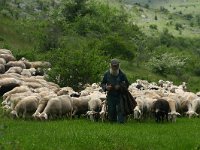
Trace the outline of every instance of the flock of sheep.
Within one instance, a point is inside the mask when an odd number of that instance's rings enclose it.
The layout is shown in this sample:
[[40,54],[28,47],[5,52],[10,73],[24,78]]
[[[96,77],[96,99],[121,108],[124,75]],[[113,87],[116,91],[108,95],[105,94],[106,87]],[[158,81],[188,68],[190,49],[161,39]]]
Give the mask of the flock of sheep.
[[[23,58],[20,60],[16,60],[11,51],[6,49],[0,49],[0,93],[3,99],[2,104],[3,113],[13,117],[22,118],[32,117],[40,120],[45,119],[64,118],[62,117],[70,118],[83,115],[88,117],[93,121],[100,119],[104,122],[107,118],[106,93],[102,91],[101,87],[96,83],[89,85],[79,93],[74,91],[71,87],[60,87],[56,84],[45,80],[46,74],[41,73],[41,68],[50,69],[51,66],[49,62],[35,61],[37,62],[31,62]],[[149,83],[147,80],[138,80],[129,86],[129,91],[135,98],[137,105],[130,116],[137,120],[141,120],[150,117],[153,110],[155,114],[161,113],[162,119],[164,118],[163,113],[169,119],[175,123],[177,116],[186,115],[190,117],[195,116],[199,116],[200,100],[200,93],[187,92],[187,88],[185,83],[178,86],[172,84],[172,82],[168,81],[159,80],[158,83]]]

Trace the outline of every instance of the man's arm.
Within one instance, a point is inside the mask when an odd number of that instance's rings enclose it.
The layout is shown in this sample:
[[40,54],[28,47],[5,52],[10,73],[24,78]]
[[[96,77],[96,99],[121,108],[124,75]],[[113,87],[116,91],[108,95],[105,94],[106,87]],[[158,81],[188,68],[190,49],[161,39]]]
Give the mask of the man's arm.
[[106,91],[107,78],[107,76],[105,72],[102,82],[101,80],[101,86],[104,92]]

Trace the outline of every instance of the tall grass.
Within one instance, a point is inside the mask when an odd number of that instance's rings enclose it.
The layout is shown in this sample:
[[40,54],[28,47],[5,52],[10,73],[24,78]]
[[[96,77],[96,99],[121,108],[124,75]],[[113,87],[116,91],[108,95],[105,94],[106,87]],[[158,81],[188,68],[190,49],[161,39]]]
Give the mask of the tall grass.
[[199,127],[200,122],[199,118],[190,119],[186,118],[178,118],[177,123],[171,123],[167,122],[158,124],[153,121],[155,120],[148,120],[140,123],[135,121],[129,121],[124,124],[114,124],[97,122],[93,123],[83,118],[82,119],[66,120],[68,119],[61,120],[47,121],[25,120],[15,120],[5,117],[0,117],[0,124],[1,130],[3,127],[3,134],[0,135],[0,148],[3,149],[35,150],[67,150],[65,149],[74,150],[86,150],[91,149],[100,150],[102,149],[107,150],[111,149],[118,150],[128,150],[137,149],[141,150],[148,149],[164,149],[168,150],[173,149],[179,149],[183,150],[194,149],[200,149],[200,142],[199,138],[200,134],[200,125]]

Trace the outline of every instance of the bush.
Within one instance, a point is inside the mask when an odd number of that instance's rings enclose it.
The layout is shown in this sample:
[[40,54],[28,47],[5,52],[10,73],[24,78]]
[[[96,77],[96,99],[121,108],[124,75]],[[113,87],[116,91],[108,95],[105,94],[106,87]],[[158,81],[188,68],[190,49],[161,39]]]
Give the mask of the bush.
[[182,24],[178,23],[175,24],[175,29],[178,30],[183,29],[183,28]]
[[148,26],[150,27],[148,28],[152,29],[157,30],[157,25],[152,25],[154,24]]
[[61,87],[66,86],[70,86],[77,90],[81,88],[81,85],[88,83],[98,82],[101,81],[101,78],[108,65],[107,62],[108,58],[107,57],[102,55],[102,53],[98,50],[90,50],[82,49],[78,50],[70,51],[66,49],[62,50],[61,49],[57,49],[52,55],[52,53],[50,54],[52,59],[51,62],[53,65],[53,67],[49,74],[48,80],[52,81],[60,85]]
[[106,37],[101,46],[101,48],[105,53],[105,55],[111,55],[113,57],[120,57],[127,60],[127,59],[130,60],[134,58],[134,53],[132,52],[136,49],[136,45],[135,47],[134,43],[127,41],[127,39],[124,39],[124,38],[120,36],[115,34],[116,35],[111,35],[107,37]]
[[154,56],[149,60],[148,65],[154,73],[160,74],[163,75],[167,75],[169,73],[173,73],[177,75],[180,75],[181,72],[184,67],[184,66],[186,62],[186,58],[181,58],[177,56],[172,55],[174,54],[167,53],[163,53],[165,54],[162,54],[158,56]]

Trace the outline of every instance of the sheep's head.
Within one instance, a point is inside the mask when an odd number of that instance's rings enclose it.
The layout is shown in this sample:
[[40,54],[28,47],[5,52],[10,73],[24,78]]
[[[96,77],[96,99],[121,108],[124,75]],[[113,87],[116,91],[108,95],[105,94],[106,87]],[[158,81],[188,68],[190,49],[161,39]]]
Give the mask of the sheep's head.
[[43,120],[45,119],[46,121],[48,119],[48,115],[45,113],[41,113],[39,116],[40,119]]
[[40,115],[40,114],[41,113],[37,112],[32,115],[32,116],[34,119],[38,119]]
[[18,118],[19,117],[16,111],[17,110],[14,110],[10,112],[11,116],[15,118],[16,116]]
[[199,117],[199,113],[198,115],[197,113],[193,111],[190,111],[186,112],[186,115],[190,118],[192,118],[194,116],[195,117]]
[[177,116],[181,116],[180,113],[176,112],[172,112],[168,113],[168,119],[173,122],[177,122],[176,121]]
[[141,111],[137,105],[134,110],[134,119],[138,120],[141,119],[141,115],[142,115]]

